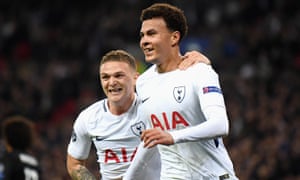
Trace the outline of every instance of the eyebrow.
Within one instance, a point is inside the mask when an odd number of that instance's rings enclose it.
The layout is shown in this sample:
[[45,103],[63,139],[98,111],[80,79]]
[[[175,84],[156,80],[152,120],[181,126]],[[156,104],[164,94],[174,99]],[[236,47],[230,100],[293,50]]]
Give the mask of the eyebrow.
[[140,31],[140,36],[144,35],[145,34],[150,34],[151,33],[152,34],[157,32],[157,30],[153,29],[149,29],[144,32]]

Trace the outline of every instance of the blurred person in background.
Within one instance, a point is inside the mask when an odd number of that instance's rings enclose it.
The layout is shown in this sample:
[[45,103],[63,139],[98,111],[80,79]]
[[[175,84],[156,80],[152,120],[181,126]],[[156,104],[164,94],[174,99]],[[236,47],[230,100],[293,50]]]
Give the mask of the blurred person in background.
[[[72,179],[96,179],[96,176],[91,173],[87,168],[85,164],[90,152],[91,145],[94,144],[97,151],[98,160],[100,167],[100,172],[102,180],[112,180],[121,179],[129,166],[135,155],[137,148],[140,143],[140,133],[146,128],[146,124],[140,119],[138,109],[141,103],[135,92],[135,83],[138,75],[135,58],[130,54],[122,50],[112,50],[103,56],[100,63],[99,72],[102,88],[107,98],[98,101],[88,107],[81,112],[74,123],[72,137],[68,146],[67,163],[68,172]],[[189,52],[184,58],[183,64],[181,64],[183,69],[197,62],[204,62],[209,64],[211,62],[204,56],[197,52]],[[160,160],[153,159],[154,166],[159,170]],[[151,178],[151,172],[149,168],[148,177],[145,173],[145,177]],[[159,172],[154,177],[159,177]]]
[[5,119],[2,123],[1,129],[5,151],[0,156],[0,179],[7,180],[37,180],[41,178],[41,169],[37,158],[32,155],[29,151],[33,144],[34,132],[34,124],[28,119],[22,116],[12,116]]

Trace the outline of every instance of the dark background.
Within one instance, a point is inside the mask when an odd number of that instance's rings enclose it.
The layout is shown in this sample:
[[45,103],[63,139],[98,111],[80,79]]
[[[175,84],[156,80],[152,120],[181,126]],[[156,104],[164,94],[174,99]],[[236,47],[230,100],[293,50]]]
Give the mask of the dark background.
[[[139,17],[141,10],[154,2],[170,2],[184,10],[189,24],[189,32],[182,45],[182,54],[187,50],[196,49],[208,56],[220,77],[231,125],[230,134],[224,140],[233,161],[236,172],[240,179],[283,179],[287,180],[300,179],[300,130],[300,79],[300,0],[230,0],[226,1],[216,0],[188,0],[166,1],[128,0],[90,1],[32,0],[22,1],[0,0],[0,119],[16,113],[29,117],[37,123],[38,138],[32,151],[39,159],[43,168],[45,179],[54,180],[69,179],[65,166],[66,148],[71,134],[73,121],[83,108],[103,97],[98,75],[98,65],[103,54],[112,49],[125,49],[139,59],[139,71],[143,72],[147,65],[143,62],[143,55],[138,45],[140,24]],[[99,173],[94,151],[88,163],[94,173]]]

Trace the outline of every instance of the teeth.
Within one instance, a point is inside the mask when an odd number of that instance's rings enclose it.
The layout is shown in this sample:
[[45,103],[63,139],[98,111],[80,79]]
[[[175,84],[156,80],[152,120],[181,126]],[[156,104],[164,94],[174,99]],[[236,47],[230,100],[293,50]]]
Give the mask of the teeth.
[[121,88],[118,88],[114,89],[109,89],[109,92],[118,92],[122,90]]
[[149,52],[153,49],[147,48],[145,48],[144,50],[145,52]]

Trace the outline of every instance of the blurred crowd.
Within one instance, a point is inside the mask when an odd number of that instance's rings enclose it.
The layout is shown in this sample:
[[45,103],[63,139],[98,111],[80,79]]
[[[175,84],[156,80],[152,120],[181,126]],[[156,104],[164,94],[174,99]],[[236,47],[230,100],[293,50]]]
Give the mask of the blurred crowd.
[[[300,0],[230,0],[226,1],[210,0],[181,0],[165,1],[135,0],[81,1],[77,2],[53,0],[34,0],[20,1],[0,0],[0,120],[11,114],[22,114],[36,122],[38,135],[32,152],[40,160],[44,175],[43,179],[56,180],[69,179],[65,166],[66,151],[75,118],[81,110],[90,104],[104,97],[98,75],[98,66],[102,55],[112,49],[125,49],[137,58],[140,72],[144,71],[147,66],[138,45],[140,24],[139,15],[142,9],[155,2],[169,2],[178,6],[184,10],[189,24],[189,33],[182,43],[182,52],[195,49],[204,53],[212,62],[213,66],[219,74],[229,116],[231,127],[229,136],[224,139],[237,173],[241,180],[262,179],[274,179],[287,180],[300,179],[300,130]],[[94,149],[88,162],[96,175],[99,171]]]

